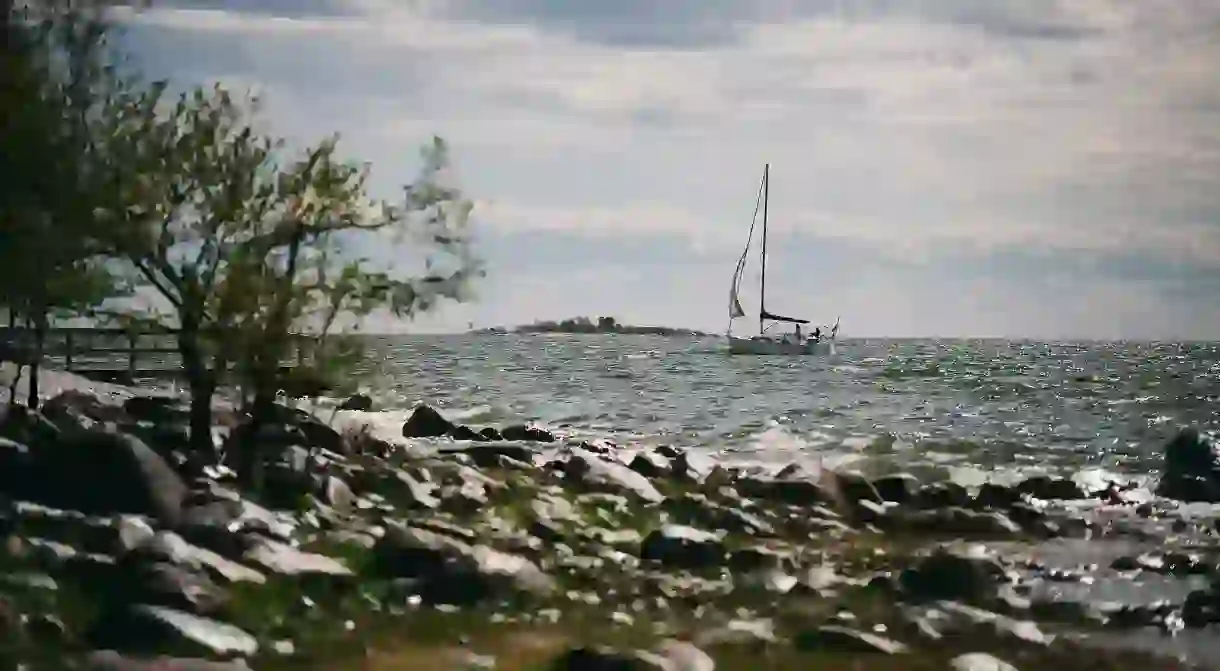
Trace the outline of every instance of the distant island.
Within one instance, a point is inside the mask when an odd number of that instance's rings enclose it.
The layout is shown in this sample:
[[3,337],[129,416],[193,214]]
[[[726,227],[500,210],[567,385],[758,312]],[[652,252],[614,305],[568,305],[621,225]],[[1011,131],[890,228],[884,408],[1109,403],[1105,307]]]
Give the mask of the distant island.
[[473,330],[472,333],[481,334],[497,334],[516,333],[520,334],[537,333],[601,334],[619,334],[694,337],[706,337],[712,335],[698,330],[659,326],[641,326],[620,324],[614,317],[600,317],[595,320],[583,316],[557,321],[539,321],[532,324],[518,326],[511,329],[496,327]]

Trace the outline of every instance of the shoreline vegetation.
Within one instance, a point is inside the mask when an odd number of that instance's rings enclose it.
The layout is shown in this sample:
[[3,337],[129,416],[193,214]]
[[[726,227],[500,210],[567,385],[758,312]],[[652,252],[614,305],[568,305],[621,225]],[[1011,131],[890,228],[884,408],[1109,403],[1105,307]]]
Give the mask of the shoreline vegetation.
[[673,337],[712,337],[709,333],[691,329],[661,326],[644,326],[621,324],[613,317],[599,317],[595,320],[584,316],[579,316],[556,321],[546,320],[518,326],[512,328],[498,327],[483,328],[470,331],[470,333],[479,335],[560,333],[565,334],[608,334],[649,335]]

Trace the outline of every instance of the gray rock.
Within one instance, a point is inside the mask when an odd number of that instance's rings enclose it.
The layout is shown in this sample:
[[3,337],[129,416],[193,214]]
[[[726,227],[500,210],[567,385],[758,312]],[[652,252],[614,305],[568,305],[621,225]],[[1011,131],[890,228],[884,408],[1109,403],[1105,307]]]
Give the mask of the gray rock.
[[357,498],[348,484],[338,477],[332,475],[326,477],[323,484],[324,501],[340,512],[347,513],[352,512]]
[[667,525],[650,533],[641,544],[640,557],[646,561],[654,561],[666,567],[701,569],[721,566],[725,563],[727,551],[719,535],[686,526],[676,525]]
[[356,394],[347,399],[336,408],[342,410],[366,412],[371,412],[373,408],[373,401],[368,395],[362,394]]
[[133,420],[158,424],[168,424],[185,425],[189,424],[189,406],[170,396],[133,396],[124,402],[122,408],[127,417]]
[[937,509],[900,512],[887,516],[886,524],[906,530],[961,536],[979,536],[1005,538],[1020,535],[1023,529],[1000,512],[978,512],[956,507],[947,507]]
[[393,522],[386,525],[386,533],[375,550],[378,565],[383,572],[396,576],[421,580],[419,594],[429,601],[440,603],[471,603],[496,595],[523,595],[546,596],[556,589],[556,582],[531,561],[523,557],[498,551],[483,545],[474,545],[428,530]]
[[0,436],[0,491],[12,495],[21,495],[29,485],[28,479],[31,474],[32,457],[29,448],[24,444]]
[[276,575],[287,576],[325,575],[335,577],[353,577],[353,573],[348,567],[338,560],[320,554],[304,552],[292,546],[267,539],[258,539],[245,554],[245,559],[251,564],[257,565]]
[[995,558],[982,554],[967,553],[959,549],[940,547],[913,566],[903,571],[899,582],[905,594],[916,599],[936,599],[959,600],[971,602],[988,602],[994,599],[998,591],[998,582],[1005,574],[1004,568]]
[[536,426],[522,424],[505,426],[500,432],[503,439],[507,441],[530,442],[541,442],[548,443],[553,442],[557,439],[551,432]]
[[1025,643],[1045,646],[1053,642],[1053,637],[1042,632],[1035,622],[1024,620],[1019,620],[990,611],[955,602],[940,602],[938,608],[956,619],[957,624],[963,624],[973,627],[985,626],[1000,636],[1019,640]]
[[811,506],[820,504],[839,505],[834,494],[821,483],[808,476],[803,477],[794,474],[783,477],[768,478],[752,476],[739,478],[735,483],[737,491],[743,496],[775,503],[783,503],[799,506]]
[[899,642],[867,632],[840,626],[826,625],[810,630],[799,632],[795,638],[794,645],[801,650],[826,650],[857,653],[870,653],[901,654],[909,651],[907,646]]
[[553,662],[548,671],[671,671],[666,660],[654,654],[637,651],[633,652],[623,652],[601,647],[589,647],[569,650]]
[[117,537],[116,550],[118,554],[126,553],[150,542],[156,535],[156,531],[143,519],[132,516],[121,516],[116,523]]
[[656,489],[648,479],[620,463],[603,460],[592,453],[582,449],[573,449],[571,457],[563,465],[564,474],[567,479],[588,488],[611,493],[630,493],[646,502],[658,503],[664,500],[664,496]]
[[1086,494],[1082,488],[1072,480],[1065,478],[1054,478],[1047,476],[1035,476],[1026,479],[1017,485],[1016,490],[1018,494],[1025,495],[1044,500],[1076,500],[1086,498]]
[[833,473],[832,478],[843,499],[849,504],[857,504],[864,502],[882,503],[884,499],[872,483],[862,473],[842,471]]
[[459,454],[466,455],[477,466],[481,468],[493,468],[499,466],[501,458],[507,458],[519,463],[532,464],[538,450],[530,446],[512,443],[478,443],[458,449],[444,449],[438,453],[443,456],[450,456]]
[[256,584],[266,583],[266,577],[258,571],[228,559],[212,551],[189,543],[173,532],[159,532],[156,536],[133,551],[154,560],[163,560],[172,564],[205,570],[211,576],[226,583],[245,582]]
[[250,671],[250,667],[243,660],[227,661],[222,662],[190,658],[175,658],[163,656],[149,659],[138,659],[124,656],[114,651],[94,651],[85,658],[85,671]]
[[53,445],[43,446],[35,452],[29,488],[34,495],[32,500],[93,514],[131,513],[151,516],[170,526],[181,523],[183,503],[188,491],[182,480],[163,458],[136,437],[118,432],[91,430],[66,435]]
[[916,477],[909,473],[899,473],[881,477],[873,481],[873,485],[883,501],[903,504],[913,500],[921,484]]
[[965,488],[953,481],[945,481],[926,485],[919,490],[913,503],[917,507],[926,509],[950,507],[967,508],[971,503],[971,497]]
[[1015,667],[987,653],[967,653],[953,658],[950,662],[951,670],[956,671],[1018,671]]
[[407,438],[426,438],[446,436],[454,430],[455,425],[444,417],[435,409],[427,405],[420,405],[414,411],[402,428],[402,435]]
[[196,615],[215,615],[229,600],[229,594],[214,583],[206,576],[172,564],[160,562],[150,565],[138,565],[130,567],[120,582],[122,597],[134,601],[180,609]]
[[41,413],[60,428],[73,430],[90,428],[107,423],[121,423],[129,418],[120,405],[103,401],[98,396],[85,391],[69,389],[42,403],[40,409]]
[[975,505],[981,508],[993,508],[1006,509],[1022,499],[1020,494],[1013,488],[998,484],[989,482],[983,484],[975,496]]
[[645,451],[638,454],[633,458],[629,465],[630,469],[648,478],[657,479],[668,475],[671,471],[671,466],[669,461],[664,457],[654,452]]
[[436,509],[440,504],[440,500],[433,495],[433,487],[416,479],[406,472],[401,470],[394,470],[393,474],[405,497],[407,506],[430,509]]
[[795,567],[795,558],[792,552],[780,550],[762,545],[753,545],[732,551],[729,556],[728,565],[731,570],[738,572],[743,572],[765,570],[788,570]]
[[105,645],[130,650],[155,648],[165,644],[193,649],[195,653],[213,656],[251,656],[257,653],[259,647],[256,638],[232,625],[165,607],[142,604],[126,608],[101,618],[92,638]]
[[726,505],[712,501],[707,495],[700,493],[687,493],[678,497],[667,499],[664,503],[664,508],[678,522],[751,535],[773,535],[775,531],[773,525],[757,516],[733,505]]
[[715,667],[714,660],[705,652],[689,642],[674,640],[666,640],[661,643],[654,652],[665,661],[669,671],[714,671]]
[[1180,430],[1166,446],[1164,472],[1156,488],[1157,495],[1183,501],[1220,502],[1220,435],[1213,431],[1200,431],[1191,426]]

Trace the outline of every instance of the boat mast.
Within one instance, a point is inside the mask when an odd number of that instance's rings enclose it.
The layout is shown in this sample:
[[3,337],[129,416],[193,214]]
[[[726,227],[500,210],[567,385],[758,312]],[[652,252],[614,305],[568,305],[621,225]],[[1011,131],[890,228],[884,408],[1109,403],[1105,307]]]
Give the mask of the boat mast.
[[761,258],[760,285],[760,302],[759,331],[761,336],[764,330],[765,298],[765,282],[767,255],[767,213],[769,194],[769,163],[764,166],[763,187],[763,208]]

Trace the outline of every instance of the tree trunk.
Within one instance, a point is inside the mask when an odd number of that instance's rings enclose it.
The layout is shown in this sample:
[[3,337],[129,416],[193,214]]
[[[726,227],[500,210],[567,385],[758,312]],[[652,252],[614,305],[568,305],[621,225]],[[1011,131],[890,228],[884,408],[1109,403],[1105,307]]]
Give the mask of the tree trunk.
[[27,407],[31,410],[37,410],[40,400],[40,367],[43,356],[46,330],[46,318],[44,313],[31,319],[27,317],[27,326],[32,326],[35,338],[33,354],[29,360],[30,375],[28,386]]
[[251,383],[255,391],[251,411],[250,431],[246,435],[248,444],[244,450],[254,459],[250,483],[256,492],[262,492],[265,457],[262,453],[258,437],[261,427],[274,414],[274,405],[279,379],[279,361],[287,338],[288,322],[287,314],[296,271],[300,248],[305,231],[304,225],[298,223],[290,244],[287,260],[287,266],[278,297],[261,338],[252,356]]
[[24,362],[23,358],[20,354],[20,343],[16,343],[16,331],[18,323],[16,309],[10,306],[8,309],[8,318],[10,336],[14,338],[14,341],[6,344],[13,352],[13,363],[15,367],[15,373],[9,385],[9,390],[8,405],[13,406],[18,405],[16,396],[24,369]]
[[207,367],[201,345],[198,320],[184,316],[177,340],[179,350],[190,395],[189,428],[191,450],[199,454],[210,454],[215,448],[212,436],[212,413],[211,406],[216,387],[215,377]]

